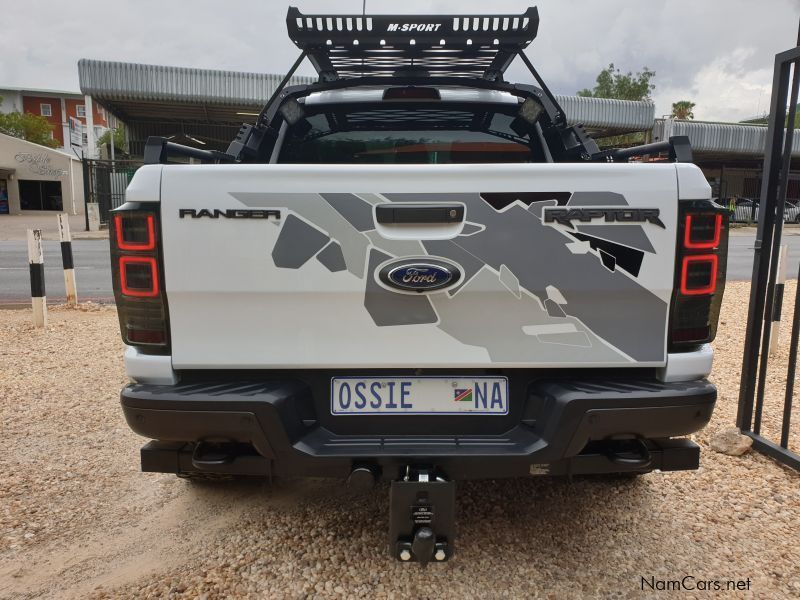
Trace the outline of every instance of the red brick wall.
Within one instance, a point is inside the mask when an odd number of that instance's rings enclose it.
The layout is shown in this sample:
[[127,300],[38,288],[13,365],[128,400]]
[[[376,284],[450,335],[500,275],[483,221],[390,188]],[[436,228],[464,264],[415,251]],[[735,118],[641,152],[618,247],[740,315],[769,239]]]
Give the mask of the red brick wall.
[[40,104],[50,104],[51,108],[51,116],[45,117],[53,126],[53,137],[59,141],[62,146],[64,145],[63,133],[61,116],[61,102],[60,98],[28,96],[23,96],[23,112],[41,116]]
[[[67,117],[71,116],[77,118],[86,125],[86,119],[77,115],[77,105],[85,105],[85,99],[65,99]],[[106,120],[101,114],[99,105],[95,102],[93,102],[94,124],[96,126],[101,126],[105,127],[107,124]]]

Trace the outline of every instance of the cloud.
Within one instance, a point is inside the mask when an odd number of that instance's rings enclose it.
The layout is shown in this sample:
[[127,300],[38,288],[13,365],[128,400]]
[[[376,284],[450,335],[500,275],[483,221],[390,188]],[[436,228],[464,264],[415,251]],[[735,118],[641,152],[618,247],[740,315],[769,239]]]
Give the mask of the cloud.
[[[754,115],[762,88],[771,85],[763,70],[771,68],[774,54],[794,45],[800,0],[769,0],[769,11],[749,0],[672,0],[665,2],[630,0],[495,0],[491,4],[475,0],[367,0],[367,12],[412,14],[521,13],[530,4],[538,4],[541,19],[538,37],[527,51],[553,92],[571,94],[585,87],[592,87],[598,72],[612,62],[624,71],[639,71],[645,65],[655,71],[657,111],[668,112],[673,101],[685,98],[698,102],[697,118],[739,118]],[[274,73],[285,72],[298,54],[285,32],[286,7],[292,3],[306,13],[361,13],[362,0],[159,0],[72,0],[67,8],[42,19],[42,6],[36,2],[15,2],[3,7],[4,30],[0,38],[0,85],[78,90],[77,61],[81,58]],[[530,76],[518,60],[509,71],[509,79],[530,83]],[[314,74],[306,63],[298,73]],[[767,89],[760,105],[768,106]]]
[[772,80],[772,69],[766,68],[750,69],[744,66],[755,53],[754,48],[738,48],[726,56],[717,58],[710,63],[700,68],[688,85],[659,89],[654,97],[659,115],[671,112],[671,102],[686,99],[696,102],[694,114],[696,120],[739,121],[756,116],[761,116],[768,111]]

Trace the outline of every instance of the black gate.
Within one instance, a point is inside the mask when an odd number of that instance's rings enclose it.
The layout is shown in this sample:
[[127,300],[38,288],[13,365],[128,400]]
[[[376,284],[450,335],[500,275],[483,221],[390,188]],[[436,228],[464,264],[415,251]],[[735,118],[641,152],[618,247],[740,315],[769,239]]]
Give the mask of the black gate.
[[[123,204],[125,200],[125,191],[130,180],[135,172],[143,163],[139,161],[125,160],[112,160],[83,159],[84,187],[85,198],[87,203],[98,203],[101,224],[107,224],[109,211]],[[88,210],[86,225],[88,231]]]
[[[772,321],[781,309],[783,298],[783,285],[776,285],[785,203],[788,185],[794,134],[794,126],[785,127],[786,123],[794,125],[798,98],[800,46],[776,55],[763,174],[750,299],[741,378],[737,425],[744,433],[752,438],[754,448],[800,471],[800,455],[790,448],[790,432],[800,325],[800,285],[795,296],[785,390],[783,390],[783,409],[780,421],[780,441],[776,443],[762,434],[766,387],[769,374],[772,388],[776,385],[775,367],[768,372]],[[777,426],[771,433],[777,436]]]

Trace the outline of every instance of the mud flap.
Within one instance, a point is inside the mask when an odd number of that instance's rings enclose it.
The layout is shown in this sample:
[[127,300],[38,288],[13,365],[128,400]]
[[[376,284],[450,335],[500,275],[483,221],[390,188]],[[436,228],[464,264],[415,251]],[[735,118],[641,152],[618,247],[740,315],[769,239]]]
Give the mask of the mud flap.
[[392,556],[404,562],[418,562],[424,565],[431,561],[442,562],[452,557],[454,551],[455,531],[455,481],[448,481],[432,469],[417,469],[409,468],[402,480],[392,482],[390,492],[390,518],[389,549]]

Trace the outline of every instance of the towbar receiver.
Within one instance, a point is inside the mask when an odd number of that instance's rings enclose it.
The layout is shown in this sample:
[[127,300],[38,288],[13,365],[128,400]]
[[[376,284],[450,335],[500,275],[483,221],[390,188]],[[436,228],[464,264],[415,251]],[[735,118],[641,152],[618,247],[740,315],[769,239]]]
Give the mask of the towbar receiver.
[[418,562],[425,566],[429,561],[443,562],[452,557],[454,550],[455,528],[455,482],[447,480],[432,467],[407,466],[405,475],[401,480],[392,482],[390,490],[390,518],[389,549],[391,555],[405,562]]

